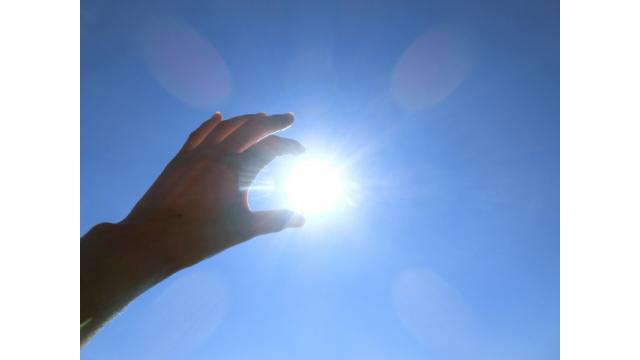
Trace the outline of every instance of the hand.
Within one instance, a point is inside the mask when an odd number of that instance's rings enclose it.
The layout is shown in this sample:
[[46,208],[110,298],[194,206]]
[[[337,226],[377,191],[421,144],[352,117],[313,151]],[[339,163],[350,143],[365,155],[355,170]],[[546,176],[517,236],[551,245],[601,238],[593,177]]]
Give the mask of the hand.
[[288,227],[298,227],[304,224],[304,217],[287,210],[277,210],[253,212],[249,209],[247,198],[248,188],[259,171],[277,156],[303,153],[304,149],[297,141],[272,135],[276,132],[288,128],[295,118],[290,114],[268,116],[264,113],[245,115],[222,121],[222,116],[218,112],[191,134],[182,148],[130,213],[119,225],[133,226],[145,233],[144,239],[154,239],[147,245],[156,247],[156,253],[161,253],[177,270],[192,265],[227,248],[261,234],[276,232]]
[[221,114],[217,113],[191,134],[182,148],[126,218],[118,224],[103,223],[96,226],[83,236],[81,243],[81,344],[85,343],[102,325],[131,301],[149,288],[180,270],[252,237],[304,224],[304,218],[287,210],[252,212],[248,207],[247,192],[252,181],[260,170],[279,155],[303,153],[304,148],[296,141],[271,135],[290,126],[293,121],[293,114],[286,114],[269,116],[265,114],[245,115],[223,121]]

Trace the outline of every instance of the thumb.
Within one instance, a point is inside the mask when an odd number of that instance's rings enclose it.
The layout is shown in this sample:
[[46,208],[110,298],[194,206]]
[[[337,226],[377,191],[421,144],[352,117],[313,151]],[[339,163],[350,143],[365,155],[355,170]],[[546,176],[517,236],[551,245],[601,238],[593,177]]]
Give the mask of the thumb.
[[278,232],[286,228],[295,227],[302,227],[305,223],[305,218],[301,215],[289,210],[270,210],[268,211],[261,211],[253,212],[251,216],[251,231],[254,236],[269,233]]

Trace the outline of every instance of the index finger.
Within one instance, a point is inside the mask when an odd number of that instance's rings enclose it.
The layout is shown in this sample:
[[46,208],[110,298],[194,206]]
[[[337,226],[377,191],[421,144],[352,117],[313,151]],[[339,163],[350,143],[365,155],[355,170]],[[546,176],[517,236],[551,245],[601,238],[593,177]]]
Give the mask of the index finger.
[[255,144],[261,139],[269,135],[287,128],[294,122],[294,116],[291,112],[284,114],[274,115],[261,118],[256,118],[250,119],[245,122],[236,130],[225,139],[221,144],[228,152],[241,153]]
[[306,150],[298,141],[273,135],[271,135],[261,140],[257,144],[241,154],[240,157],[239,179],[241,188],[249,188],[252,182],[257,175],[263,168],[277,157],[285,155],[297,155],[302,153]]

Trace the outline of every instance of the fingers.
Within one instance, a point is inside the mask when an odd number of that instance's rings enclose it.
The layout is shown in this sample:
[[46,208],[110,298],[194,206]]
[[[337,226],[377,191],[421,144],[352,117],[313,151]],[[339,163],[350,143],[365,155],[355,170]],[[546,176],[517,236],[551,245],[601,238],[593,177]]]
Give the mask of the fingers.
[[199,145],[203,140],[222,120],[222,115],[217,111],[213,116],[201,124],[197,129],[192,132],[183,146],[179,152],[184,152],[189,151],[193,149]]
[[255,120],[266,117],[266,113],[256,113],[258,114],[246,115],[240,116],[232,118],[221,123],[212,131],[208,134],[201,144],[203,146],[212,146],[220,143],[226,138],[240,127],[246,122],[250,120]]
[[275,157],[285,155],[297,155],[302,153],[306,150],[299,142],[295,140],[274,135],[270,135],[260,141],[251,148],[242,154],[242,159],[248,162],[259,164],[264,166],[273,160]]
[[302,153],[306,150],[298,141],[273,135],[271,135],[259,141],[256,145],[255,145],[241,154],[239,177],[241,188],[248,188],[255,177],[261,170],[278,156],[289,155],[297,155]]
[[286,228],[300,227],[304,225],[306,220],[303,216],[294,212],[287,210],[272,210],[268,211],[262,211],[254,212],[250,215],[251,219],[249,222],[251,236],[256,236],[269,233],[278,232]]
[[255,144],[261,139],[271,134],[291,126],[294,120],[293,114],[288,113],[286,114],[275,115],[264,117],[254,117],[246,120],[231,133],[227,136],[221,144],[226,151],[233,153],[241,153]]

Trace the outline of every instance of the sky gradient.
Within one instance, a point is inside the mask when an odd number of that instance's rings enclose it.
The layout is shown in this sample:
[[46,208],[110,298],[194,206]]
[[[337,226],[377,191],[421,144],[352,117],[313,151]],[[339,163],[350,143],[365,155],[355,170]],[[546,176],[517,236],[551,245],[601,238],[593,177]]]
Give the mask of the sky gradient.
[[[261,111],[269,113],[295,112],[297,123],[283,134],[300,140],[310,152],[332,159],[347,171],[352,182],[352,205],[328,215],[309,218],[306,227],[253,239],[179,273],[141,296],[98,333],[81,351],[82,359],[359,359],[559,359],[559,3],[555,1],[233,1],[81,1],[81,235],[100,222],[120,222],[170,160],[192,130],[217,110],[227,117]],[[281,188],[274,191],[251,194],[251,203],[256,209],[282,206]],[[279,158],[260,177],[277,185],[293,159]]]

